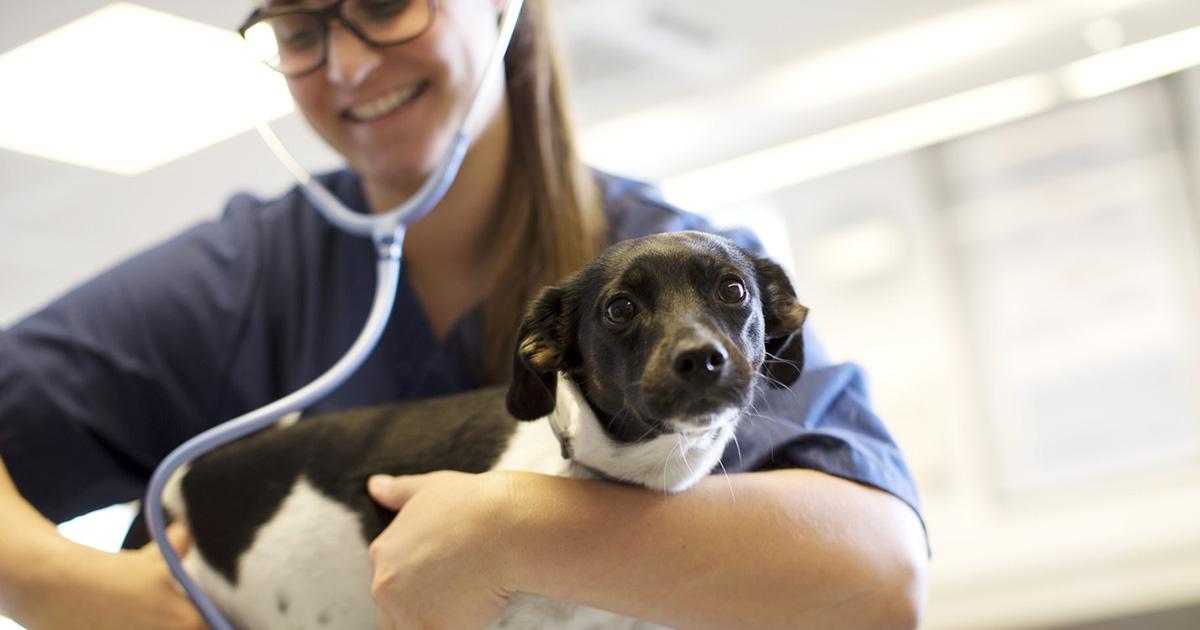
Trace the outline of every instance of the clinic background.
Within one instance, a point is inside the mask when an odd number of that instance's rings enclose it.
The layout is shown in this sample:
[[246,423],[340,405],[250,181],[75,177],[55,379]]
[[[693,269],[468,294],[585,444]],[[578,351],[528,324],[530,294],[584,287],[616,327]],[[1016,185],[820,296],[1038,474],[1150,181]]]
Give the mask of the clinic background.
[[[1200,44],[1200,4],[1193,0],[740,0],[558,0],[557,6],[573,78],[585,155],[598,167],[662,183],[668,199],[724,224],[749,224],[793,273],[813,325],[835,358],[865,365],[877,405],[908,457],[920,488],[933,548],[926,628],[1200,628]],[[335,167],[339,161],[305,130],[277,77],[242,60],[234,29],[249,10],[249,1],[189,2],[183,0],[2,2],[0,10],[0,325],[6,325],[108,266],[198,221],[216,218],[229,195],[242,190],[272,197],[293,184],[250,127],[269,118],[297,156],[312,172]],[[118,543],[132,508],[121,506],[63,526],[70,535],[110,549]]]

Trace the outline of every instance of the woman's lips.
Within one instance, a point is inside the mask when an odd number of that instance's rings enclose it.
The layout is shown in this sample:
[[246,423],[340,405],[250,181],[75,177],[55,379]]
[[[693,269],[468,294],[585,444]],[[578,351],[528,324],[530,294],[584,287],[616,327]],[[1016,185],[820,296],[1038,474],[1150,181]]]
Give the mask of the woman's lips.
[[344,109],[342,116],[354,122],[365,123],[374,122],[403,107],[414,100],[428,88],[428,81],[423,81],[414,85],[394,90],[372,100]]

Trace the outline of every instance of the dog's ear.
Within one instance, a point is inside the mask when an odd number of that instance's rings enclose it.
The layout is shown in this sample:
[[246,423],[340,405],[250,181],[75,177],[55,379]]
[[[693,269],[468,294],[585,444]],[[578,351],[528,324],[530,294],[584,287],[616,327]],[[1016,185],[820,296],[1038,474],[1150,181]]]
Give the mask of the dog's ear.
[[507,409],[512,416],[521,420],[535,420],[548,414],[555,408],[556,400],[557,372],[565,366],[564,357],[570,334],[564,304],[565,290],[559,287],[551,287],[543,290],[529,306],[519,329],[513,361],[512,377],[507,396]]
[[757,258],[755,262],[756,272],[762,303],[766,356],[762,369],[773,387],[781,388],[791,386],[799,377],[804,367],[804,345],[802,327],[809,310],[799,303],[792,285],[783,269],[777,263],[765,258]]

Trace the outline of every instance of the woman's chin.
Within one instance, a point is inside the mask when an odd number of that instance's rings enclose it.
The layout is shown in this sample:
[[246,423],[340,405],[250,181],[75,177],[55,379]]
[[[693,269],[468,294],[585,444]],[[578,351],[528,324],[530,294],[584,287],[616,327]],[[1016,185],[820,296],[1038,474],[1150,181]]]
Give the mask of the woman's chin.
[[362,178],[364,188],[374,212],[386,212],[404,203],[417,192],[434,171],[433,167],[424,164],[414,165],[399,165],[394,164],[360,167],[352,165],[352,169]]

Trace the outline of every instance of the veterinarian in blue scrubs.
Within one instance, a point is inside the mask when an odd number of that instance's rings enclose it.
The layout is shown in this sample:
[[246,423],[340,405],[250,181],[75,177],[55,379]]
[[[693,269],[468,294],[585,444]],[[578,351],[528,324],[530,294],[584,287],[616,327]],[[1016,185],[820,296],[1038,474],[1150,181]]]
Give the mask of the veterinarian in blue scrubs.
[[[537,592],[679,627],[913,627],[922,611],[927,550],[912,479],[893,441],[869,405],[861,372],[851,365],[833,365],[810,337],[806,372],[796,386],[758,401],[761,416],[741,424],[738,450],[725,456],[729,478],[711,477],[684,494],[668,497],[615,484],[524,474],[444,474],[382,479],[369,490],[379,503],[403,512],[375,544],[376,598],[385,627],[481,628],[496,618],[513,590]],[[345,352],[367,316],[376,265],[371,245],[328,226],[297,191],[276,199],[235,196],[218,221],[202,224],[82,285],[0,335],[0,612],[34,628],[193,628],[201,622],[152,548],[107,555],[59,538],[52,523],[141,495],[152,469],[167,452],[192,435],[309,383]],[[504,382],[520,310],[539,287],[559,280],[611,242],[653,232],[711,228],[704,220],[664,204],[650,187],[588,169],[578,159],[542,0],[528,0],[506,62],[506,82],[487,95],[488,121],[445,200],[408,232],[395,313],[376,350],[355,377],[309,412],[436,396]],[[433,168],[468,103],[493,40],[502,0],[392,2],[396,21],[423,7],[434,10],[404,42],[375,46],[332,19],[324,62],[287,81],[309,125],[346,159],[347,168],[321,179],[343,202],[363,213],[390,209],[410,195]],[[345,0],[342,16],[375,9],[375,0]],[[730,235],[748,248],[760,248],[752,234]]]

